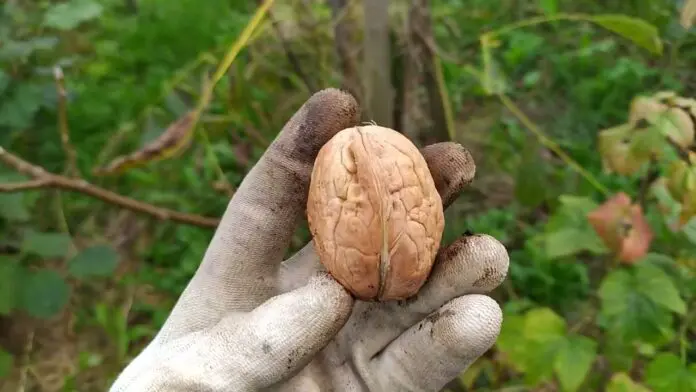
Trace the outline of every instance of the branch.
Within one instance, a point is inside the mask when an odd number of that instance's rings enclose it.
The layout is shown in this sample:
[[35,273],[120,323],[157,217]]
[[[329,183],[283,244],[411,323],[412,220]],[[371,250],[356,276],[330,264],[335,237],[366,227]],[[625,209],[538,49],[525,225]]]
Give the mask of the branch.
[[49,172],[43,168],[32,164],[11,153],[0,147],[0,161],[22,174],[29,176],[32,180],[21,182],[5,184],[0,184],[0,193],[52,188],[65,190],[84,194],[114,205],[137,212],[146,214],[161,220],[167,220],[202,227],[216,228],[219,223],[219,219],[184,213],[156,206],[124,196],[92,184],[83,179],[66,177]]
[[70,141],[69,130],[67,119],[67,93],[65,87],[64,75],[62,69],[57,66],[54,69],[54,77],[56,85],[56,89],[58,102],[58,126],[60,133],[63,149],[66,155],[66,172],[72,177],[79,177],[80,175],[77,165],[77,157],[76,152]]

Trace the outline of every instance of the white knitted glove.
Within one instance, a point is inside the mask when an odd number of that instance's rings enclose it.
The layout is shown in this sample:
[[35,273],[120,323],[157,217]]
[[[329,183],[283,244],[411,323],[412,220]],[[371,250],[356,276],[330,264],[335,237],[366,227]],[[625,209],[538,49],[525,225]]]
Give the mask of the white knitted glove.
[[[350,95],[330,88],[313,95],[292,118],[240,186],[227,209],[200,266],[156,338],[121,373],[110,391],[160,392],[199,391],[438,391],[492,346],[498,336],[502,320],[500,307],[484,294],[498,286],[506,276],[509,259],[504,246],[486,235],[467,235],[441,250],[428,282],[415,297],[405,301],[373,303],[357,301],[322,269],[311,243],[286,262],[281,262],[297,225],[305,211],[310,174],[318,149],[339,131],[359,123],[359,107]],[[469,154],[456,143],[438,143],[422,150],[446,207],[474,176],[474,165]]]

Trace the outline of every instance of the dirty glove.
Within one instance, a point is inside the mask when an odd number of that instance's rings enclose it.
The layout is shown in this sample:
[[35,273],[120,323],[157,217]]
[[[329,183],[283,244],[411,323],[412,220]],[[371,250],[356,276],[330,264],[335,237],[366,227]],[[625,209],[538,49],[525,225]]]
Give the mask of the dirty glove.
[[[419,293],[409,300],[380,303],[357,301],[324,271],[310,243],[288,260],[282,261],[295,229],[305,211],[310,175],[317,152],[339,130],[359,124],[359,107],[350,95],[330,88],[314,95],[301,107],[249,173],[230,202],[200,266],[157,336],[121,373],[110,391],[160,392],[199,391],[438,391],[493,345],[499,333],[503,314],[495,301],[483,294],[497,287],[507,275],[508,254],[501,244],[487,235],[466,235],[440,251],[429,279]],[[422,149],[445,207],[453,201],[462,187],[474,177],[474,166],[469,154],[456,143],[439,143]]]

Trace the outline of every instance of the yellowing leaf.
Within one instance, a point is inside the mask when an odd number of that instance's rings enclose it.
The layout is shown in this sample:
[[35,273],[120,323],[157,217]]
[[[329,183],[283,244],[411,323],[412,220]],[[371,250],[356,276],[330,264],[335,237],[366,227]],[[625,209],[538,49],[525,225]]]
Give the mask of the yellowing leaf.
[[693,25],[696,18],[696,0],[686,0],[680,14],[680,23],[684,29],[690,29]]
[[629,116],[629,122],[634,128],[640,120],[646,120],[650,122],[654,122],[658,116],[665,112],[669,107],[657,97],[653,96],[653,97],[640,96],[633,99]]
[[104,167],[95,169],[93,174],[102,175],[121,173],[129,169],[141,166],[151,162],[167,159],[176,155],[184,150],[189,146],[194,134],[195,124],[198,114],[197,110],[192,110],[173,123],[157,138],[140,149],[128,155],[118,157]]
[[663,49],[663,45],[658,33],[657,28],[644,20],[623,15],[615,14],[591,16],[590,20],[599,25],[632,41],[636,44],[643,47],[651,52],[655,54],[662,54]]
[[672,197],[677,200],[682,200],[686,194],[696,191],[696,168],[682,160],[675,160],[669,167],[666,178],[666,185]]
[[694,124],[690,116],[685,110],[676,107],[672,107],[658,120],[661,128],[668,138],[672,140],[677,145],[685,149],[689,147],[694,141]]
[[649,389],[634,381],[625,373],[615,373],[608,384],[606,391],[609,392],[650,392]]
[[696,216],[696,191],[691,191],[686,193],[681,200],[682,207],[679,219],[679,225],[680,227],[686,224],[692,217]]

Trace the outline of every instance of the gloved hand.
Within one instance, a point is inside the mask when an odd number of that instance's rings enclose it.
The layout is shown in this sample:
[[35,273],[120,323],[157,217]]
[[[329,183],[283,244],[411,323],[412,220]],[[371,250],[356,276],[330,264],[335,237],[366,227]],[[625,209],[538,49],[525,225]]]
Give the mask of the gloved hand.
[[[350,95],[330,88],[314,95],[299,109],[251,171],[233,196],[200,266],[157,336],[122,372],[110,390],[143,392],[170,391],[438,391],[493,345],[499,333],[503,314],[495,301],[483,294],[497,287],[506,277],[509,259],[505,247],[487,235],[466,235],[440,251],[429,279],[416,297],[403,301],[373,303],[357,301],[322,269],[311,243],[285,262],[281,262],[298,222],[304,214],[311,170],[319,148],[340,130],[359,124],[359,107]],[[469,154],[456,143],[439,143],[422,149],[446,208],[474,175],[474,165]]]

